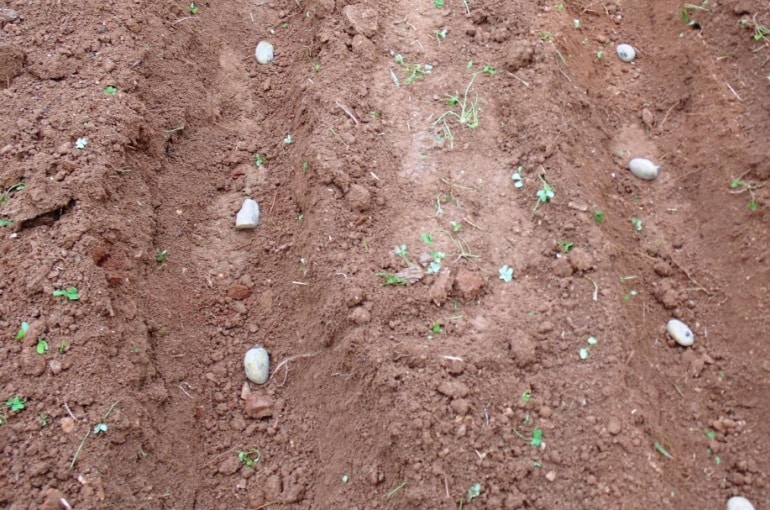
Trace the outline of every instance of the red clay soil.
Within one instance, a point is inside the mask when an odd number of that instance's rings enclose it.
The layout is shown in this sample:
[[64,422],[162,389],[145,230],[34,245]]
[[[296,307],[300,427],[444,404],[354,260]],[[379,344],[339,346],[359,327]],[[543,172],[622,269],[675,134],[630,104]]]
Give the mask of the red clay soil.
[[[195,3],[198,12],[185,2],[0,2],[0,201],[2,272],[0,286],[1,509],[458,509],[723,508],[729,496],[744,495],[760,510],[770,508],[769,186],[770,172],[770,48],[764,29],[770,22],[768,2],[743,0],[684,5],[673,1],[576,1],[474,0],[417,1],[274,0]],[[246,381],[242,355],[256,343],[272,354],[272,378],[262,387]],[[260,202],[262,218],[256,230],[234,230],[234,215],[247,195]],[[643,182],[626,169],[631,157],[647,157],[662,166],[658,179]],[[681,318],[696,335],[692,348],[679,347],[665,332],[670,318]],[[275,61],[258,65],[253,50],[261,39],[274,43]],[[620,42],[635,46],[637,59],[624,64],[614,52]],[[79,300],[53,294],[76,286]]]

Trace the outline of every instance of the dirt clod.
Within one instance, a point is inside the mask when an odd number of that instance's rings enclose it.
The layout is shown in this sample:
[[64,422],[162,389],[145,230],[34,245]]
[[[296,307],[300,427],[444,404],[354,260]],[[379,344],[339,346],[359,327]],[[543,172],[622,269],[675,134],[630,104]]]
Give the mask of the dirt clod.
[[260,419],[272,416],[273,412],[273,401],[267,396],[252,392],[245,398],[244,405],[244,411],[247,416],[254,419]]

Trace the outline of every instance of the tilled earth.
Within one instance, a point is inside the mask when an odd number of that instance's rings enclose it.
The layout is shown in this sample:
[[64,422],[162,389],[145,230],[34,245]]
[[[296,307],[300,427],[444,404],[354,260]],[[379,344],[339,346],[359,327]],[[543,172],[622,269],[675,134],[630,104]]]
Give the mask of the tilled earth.
[[[770,272],[767,258],[770,161],[770,7],[754,0],[681,4],[671,1],[398,0],[393,2],[326,0],[200,2],[27,2],[0,2],[0,223],[2,270],[0,289],[1,509],[238,509],[242,508],[457,509],[723,508],[728,497],[742,494],[759,509],[770,508],[770,345],[767,340]],[[263,386],[247,383],[242,355],[256,343],[272,354],[272,378]],[[262,218],[256,230],[234,230],[234,216],[246,196],[258,200]],[[641,181],[626,169],[632,157],[646,157],[662,165],[657,180]],[[683,320],[695,334],[694,347],[679,347],[665,332],[670,318]],[[260,39],[274,44],[275,61],[260,66],[253,51]],[[637,59],[624,64],[614,52],[620,42],[636,47]],[[57,295],[75,286],[79,299]]]

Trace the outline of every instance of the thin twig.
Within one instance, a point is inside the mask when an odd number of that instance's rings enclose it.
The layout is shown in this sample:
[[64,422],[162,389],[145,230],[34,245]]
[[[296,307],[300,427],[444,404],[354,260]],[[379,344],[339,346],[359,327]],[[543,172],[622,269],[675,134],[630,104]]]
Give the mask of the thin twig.
[[667,119],[671,111],[676,107],[678,103],[676,103],[669,108],[664,116],[663,120],[661,122],[657,127],[658,130],[660,130]]
[[593,296],[592,294],[593,301],[598,301],[598,284],[592,279],[586,275],[584,275],[584,278],[591,282],[594,286]]
[[510,72],[507,72],[508,75],[512,77],[521,82],[524,86],[529,87],[530,85],[529,83],[519,77],[515,74]]
[[317,355],[321,353],[321,351],[316,351],[318,352],[300,354],[288,357],[282,361],[276,366],[271,375],[270,378],[278,372],[283,366],[288,364],[290,362],[297,359],[312,357]]
[[352,112],[345,106],[338,101],[335,101],[336,105],[342,109],[355,123],[355,124],[359,124],[358,120]]
[[725,82],[726,85],[729,89],[735,96],[739,101],[742,101],[742,99],[729,83]]
[[74,455],[70,465],[70,469],[73,469],[77,459],[86,441],[86,440],[90,434],[90,429],[89,429],[86,434],[81,441],[79,446],[76,451]]
[[192,387],[187,383],[183,381],[179,384],[179,386],[180,390],[187,396],[192,399],[193,397],[187,392],[183,386],[183,385],[187,385],[188,387],[192,389]]
[[71,418],[75,421],[77,421],[77,419],[76,417],[71,410],[66,402],[64,404],[65,409]]
[[274,501],[263,504],[255,509],[256,510],[260,510],[265,508],[271,505],[278,504],[282,504],[282,502],[280,501]]

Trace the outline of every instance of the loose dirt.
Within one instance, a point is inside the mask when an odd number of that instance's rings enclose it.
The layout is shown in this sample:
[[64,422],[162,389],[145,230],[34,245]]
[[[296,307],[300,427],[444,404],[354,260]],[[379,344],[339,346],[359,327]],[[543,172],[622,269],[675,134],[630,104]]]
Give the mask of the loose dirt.
[[[460,0],[387,2],[328,0],[200,2],[194,14],[185,2],[4,2],[0,11],[0,157],[2,278],[0,282],[0,396],[2,400],[0,507],[10,509],[447,508],[723,508],[728,496],[744,495],[759,509],[770,507],[770,346],[767,342],[770,270],[767,261],[770,160],[770,48],[759,27],[770,24],[767,2],[747,0],[689,6],[666,0],[634,2]],[[245,384],[243,354],[258,343],[272,355],[273,374],[264,386]],[[234,215],[247,195],[261,204],[261,225],[254,231],[235,231]],[[695,332],[693,348],[678,347],[664,331],[668,319],[680,318]],[[625,165],[635,156],[660,163],[661,175],[651,183],[634,178]],[[259,66],[253,52],[260,39],[274,43],[275,62]],[[628,65],[614,55],[617,43],[633,44],[639,56]],[[76,302],[52,293],[72,285],[80,292]],[[14,339],[23,321],[30,325],[24,339]],[[499,277],[503,265],[513,270],[511,282]],[[11,410],[13,396],[24,402],[24,410]],[[538,203],[547,183],[554,197]]]

